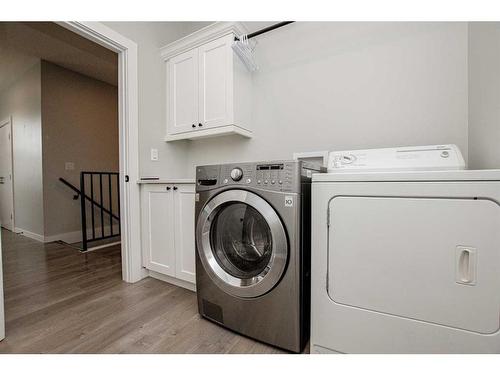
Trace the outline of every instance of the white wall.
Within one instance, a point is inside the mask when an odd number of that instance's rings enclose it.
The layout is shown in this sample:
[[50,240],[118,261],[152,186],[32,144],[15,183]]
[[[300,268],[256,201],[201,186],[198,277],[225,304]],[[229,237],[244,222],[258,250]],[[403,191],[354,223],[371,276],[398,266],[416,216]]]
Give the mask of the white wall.
[[471,22],[469,26],[469,53],[468,57],[469,71],[469,168],[500,168],[500,22]]
[[14,158],[15,224],[17,228],[39,235],[43,235],[43,200],[42,177],[42,153],[41,130],[41,96],[40,73],[40,63],[37,63],[10,86],[0,94],[0,119],[12,116],[13,132]]
[[299,22],[259,37],[256,55],[261,70],[254,75],[253,106],[253,124],[254,138],[249,140],[234,136],[189,142],[187,149],[189,175],[194,176],[194,165],[249,160],[290,159],[293,152],[302,151],[366,148],[424,144],[457,143],[467,159],[467,23],[365,23]]
[[[138,47],[138,74],[139,96],[139,132],[140,172],[141,176],[181,177],[186,174],[187,156],[187,142],[183,141],[168,144],[163,140],[166,134],[166,99],[165,88],[166,74],[164,65],[159,53],[159,48],[195,31],[209,24],[205,22],[105,22],[104,24],[137,43]],[[150,161],[150,148],[155,148],[159,150],[159,161],[155,162]]]

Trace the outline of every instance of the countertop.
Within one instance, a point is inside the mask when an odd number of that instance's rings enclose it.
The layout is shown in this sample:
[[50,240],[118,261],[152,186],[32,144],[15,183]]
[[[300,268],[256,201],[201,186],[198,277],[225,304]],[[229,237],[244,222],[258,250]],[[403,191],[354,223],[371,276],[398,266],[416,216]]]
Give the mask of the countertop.
[[137,183],[140,184],[194,184],[196,180],[192,179],[185,179],[165,178],[159,178],[161,179],[153,180],[138,180]]

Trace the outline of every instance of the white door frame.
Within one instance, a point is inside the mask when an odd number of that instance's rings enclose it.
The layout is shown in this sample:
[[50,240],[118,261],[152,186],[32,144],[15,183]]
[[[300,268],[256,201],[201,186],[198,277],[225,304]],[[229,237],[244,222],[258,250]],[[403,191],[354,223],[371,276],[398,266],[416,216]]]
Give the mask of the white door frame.
[[[108,27],[98,22],[70,22],[56,22],[60,25],[76,33],[113,51],[118,54],[119,140],[119,170],[121,179],[120,190],[121,241],[122,263],[122,277],[125,282],[136,282],[147,276],[147,272],[142,266],[140,231],[140,203],[139,186],[137,182],[139,178],[138,113],[137,44]],[[128,175],[128,182],[125,180]]]
[[13,133],[12,120],[12,116],[8,117],[0,122],[0,128],[7,126],[9,127],[10,135],[10,142],[11,150],[10,148],[11,159],[10,182],[9,180],[11,190],[12,206],[12,216],[11,223],[12,227],[9,229],[15,233],[15,210],[14,201],[15,203],[14,196],[14,166],[13,143]]

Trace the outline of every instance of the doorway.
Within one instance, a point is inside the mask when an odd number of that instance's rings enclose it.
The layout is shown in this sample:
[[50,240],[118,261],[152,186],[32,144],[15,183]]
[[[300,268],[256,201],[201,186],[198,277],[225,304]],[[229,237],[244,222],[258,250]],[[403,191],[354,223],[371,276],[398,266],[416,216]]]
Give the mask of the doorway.
[[[94,274],[93,270],[88,268],[88,259],[96,259],[96,267],[102,267],[103,262],[109,265],[112,274],[127,282],[135,282],[147,276],[141,262],[140,231],[139,187],[136,183],[139,175],[138,168],[138,119],[137,86],[137,45],[114,31],[98,23],[63,22],[56,24],[49,23],[48,27],[56,26],[64,29],[71,34],[75,34],[101,46],[117,55],[117,97],[118,173],[120,196],[119,210],[120,214],[119,224],[121,228],[121,245],[117,252],[112,248],[104,249],[94,253],[83,256],[82,261],[87,273]],[[12,166],[16,159],[12,142],[15,137],[15,133],[12,129],[15,122],[10,118],[1,123],[0,136],[7,136],[7,141],[11,140],[10,153],[10,158],[4,158],[3,153],[8,153],[2,144],[2,151],[1,162],[6,161],[6,166],[2,165],[2,177],[5,170],[10,171],[9,178],[14,183],[15,170]],[[40,246],[35,241],[31,239],[24,239],[30,243],[23,243],[19,245],[36,249],[32,252],[32,256],[41,256],[41,263],[52,260],[54,265],[54,256],[44,256],[45,245],[42,238],[36,238]],[[7,229],[15,231],[18,224],[14,214],[16,204],[12,204],[12,220],[9,213],[9,206],[5,209],[6,214],[2,214],[2,222],[6,221],[3,217],[9,218],[10,223],[6,225]],[[11,246],[11,254],[17,252],[19,256],[27,254]],[[60,247],[52,244],[48,250],[59,253]],[[4,193],[10,197],[15,197],[15,189]],[[9,241],[16,235],[12,233],[2,239]],[[33,168],[28,165],[24,170],[32,173]],[[32,151],[34,147],[25,147],[26,152]],[[2,201],[14,201],[14,199],[5,199],[1,196]],[[35,260],[31,259],[29,264],[37,264]],[[60,256],[66,257],[64,248]],[[26,281],[32,282],[36,281],[27,277]],[[56,256],[55,264],[60,264]],[[21,278],[23,274],[14,273]],[[31,296],[26,302],[33,301]],[[122,269],[119,273],[112,271]],[[0,115],[1,119],[7,115]],[[7,252],[5,246],[2,251]],[[39,286],[44,284],[34,283]]]
[[[139,188],[136,183],[138,176],[137,91],[137,45],[114,31],[97,22],[61,22],[59,23],[46,23],[69,31],[70,34],[75,34],[112,52],[117,55],[117,63],[118,111],[119,163],[118,174],[120,189],[120,216],[122,259],[122,278],[128,282],[135,282],[147,276],[141,265],[139,222]],[[11,229],[16,230],[13,224]],[[40,23],[35,26],[40,28]],[[73,167],[69,162],[69,168]]]
[[119,171],[121,180],[120,189],[120,211],[122,266],[122,277],[124,281],[133,283],[147,277],[147,272],[142,266],[140,229],[140,204],[139,185],[135,182],[139,181],[139,156],[138,121],[138,48],[136,43],[98,22],[82,22],[71,21],[67,22],[58,22],[58,24],[118,54],[118,91],[119,99],[118,103],[119,123]]

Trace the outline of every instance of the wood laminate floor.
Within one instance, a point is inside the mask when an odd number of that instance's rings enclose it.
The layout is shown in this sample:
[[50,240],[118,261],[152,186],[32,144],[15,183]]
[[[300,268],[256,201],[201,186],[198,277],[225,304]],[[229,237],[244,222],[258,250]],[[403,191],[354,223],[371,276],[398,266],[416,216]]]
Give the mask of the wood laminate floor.
[[2,239],[6,327],[6,339],[0,342],[0,353],[284,353],[278,349],[241,336],[203,319],[197,314],[196,293],[148,277],[135,284],[129,284],[121,281],[121,259],[119,246],[83,254],[72,248],[56,243],[44,244],[2,229]]

